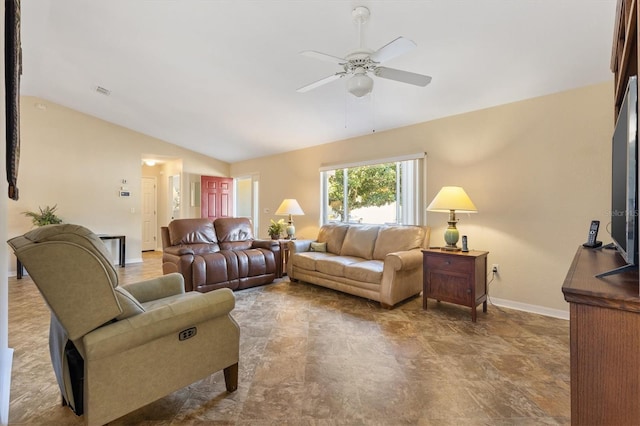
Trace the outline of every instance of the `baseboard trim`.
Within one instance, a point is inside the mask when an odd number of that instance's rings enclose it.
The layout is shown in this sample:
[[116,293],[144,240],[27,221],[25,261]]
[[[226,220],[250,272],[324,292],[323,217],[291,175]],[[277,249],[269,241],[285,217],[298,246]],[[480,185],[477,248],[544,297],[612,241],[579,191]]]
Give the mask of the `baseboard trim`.
[[561,310],[544,307],[544,306],[528,304],[500,298],[490,297],[490,302],[497,306],[518,310],[542,315],[567,320],[569,320],[570,316],[569,311],[565,311]]
[[10,348],[5,348],[0,356],[0,425],[7,425],[9,421],[10,386],[11,384],[11,373],[14,349]]

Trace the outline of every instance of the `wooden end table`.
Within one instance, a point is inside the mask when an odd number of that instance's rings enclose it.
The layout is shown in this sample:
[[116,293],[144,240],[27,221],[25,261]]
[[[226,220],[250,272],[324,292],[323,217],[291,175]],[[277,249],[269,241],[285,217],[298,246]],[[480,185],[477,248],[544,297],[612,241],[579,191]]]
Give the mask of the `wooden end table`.
[[472,321],[476,323],[477,315],[476,308],[481,302],[483,305],[483,312],[487,312],[487,288],[486,284],[487,270],[487,258],[488,252],[472,250],[468,252],[455,251],[446,251],[439,249],[424,249],[423,254],[423,309],[427,310],[427,299],[430,298],[465,306],[471,308]]
[[280,239],[279,241],[280,245],[280,249],[282,260],[282,265],[280,265],[282,271],[280,276],[286,276],[287,274],[287,266],[289,258],[289,243],[290,239]]

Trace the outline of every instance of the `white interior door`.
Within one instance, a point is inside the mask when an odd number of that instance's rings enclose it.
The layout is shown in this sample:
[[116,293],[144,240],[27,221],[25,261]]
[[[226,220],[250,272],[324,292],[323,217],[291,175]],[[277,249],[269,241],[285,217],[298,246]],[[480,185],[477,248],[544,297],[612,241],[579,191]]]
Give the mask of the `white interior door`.
[[142,177],[142,251],[151,251],[157,249],[157,200],[156,177]]

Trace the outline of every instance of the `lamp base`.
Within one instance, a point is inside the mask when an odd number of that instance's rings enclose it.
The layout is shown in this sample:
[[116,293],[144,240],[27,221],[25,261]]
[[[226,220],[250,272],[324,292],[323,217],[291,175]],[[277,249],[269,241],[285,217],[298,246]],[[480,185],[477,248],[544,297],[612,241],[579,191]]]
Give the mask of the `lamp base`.
[[289,222],[289,224],[286,228],[287,235],[287,239],[292,240],[296,239],[295,238],[295,228],[292,222]]
[[461,249],[457,247],[456,243],[458,242],[459,238],[459,232],[456,227],[455,213],[452,210],[450,216],[448,223],[448,227],[445,232],[444,237],[447,246],[441,248],[446,251],[460,251]]

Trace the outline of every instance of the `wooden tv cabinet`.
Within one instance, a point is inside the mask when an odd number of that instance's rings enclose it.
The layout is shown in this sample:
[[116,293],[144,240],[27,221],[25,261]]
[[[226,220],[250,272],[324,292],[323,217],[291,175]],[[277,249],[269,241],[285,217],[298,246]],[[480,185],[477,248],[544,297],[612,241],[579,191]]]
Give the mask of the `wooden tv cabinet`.
[[640,425],[640,311],[639,278],[637,270],[600,278],[594,275],[625,265],[623,259],[615,250],[605,249],[596,250],[579,247],[567,275],[562,288],[565,300],[570,303],[571,425]]

